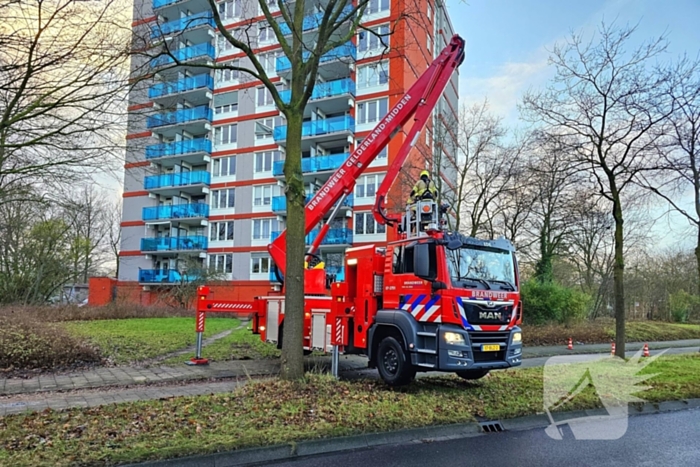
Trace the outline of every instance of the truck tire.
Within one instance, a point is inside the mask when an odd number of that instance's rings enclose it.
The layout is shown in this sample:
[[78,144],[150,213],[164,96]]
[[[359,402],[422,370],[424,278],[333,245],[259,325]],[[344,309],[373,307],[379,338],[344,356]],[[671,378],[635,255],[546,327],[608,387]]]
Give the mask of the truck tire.
[[486,376],[489,372],[489,370],[477,369],[473,370],[467,370],[457,371],[456,374],[460,377],[466,380],[477,380]]
[[390,386],[399,386],[409,384],[414,378],[416,374],[416,370],[411,363],[402,346],[398,340],[393,337],[387,336],[380,342],[377,353],[377,368],[382,379]]

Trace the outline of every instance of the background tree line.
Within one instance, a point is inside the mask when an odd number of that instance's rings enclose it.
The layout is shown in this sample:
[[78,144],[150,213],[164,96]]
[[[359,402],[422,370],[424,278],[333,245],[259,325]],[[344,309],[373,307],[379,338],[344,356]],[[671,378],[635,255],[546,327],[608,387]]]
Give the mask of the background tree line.
[[[524,276],[535,279],[523,288],[532,303],[526,314],[532,322],[608,315],[616,318],[617,352],[624,352],[624,325],[626,317],[679,320],[700,319],[698,292],[700,288],[700,242],[690,251],[691,238],[700,238],[700,65],[687,57],[665,61],[667,43],[663,35],[633,47],[635,28],[602,23],[592,41],[576,34],[552,49],[549,60],[555,75],[543,88],[530,90],[520,103],[522,130],[505,129],[501,119],[489,113],[487,101],[461,110],[454,149],[460,166],[456,188],[445,195],[454,207],[453,226],[466,234],[509,238],[519,248]],[[691,233],[663,248],[658,245],[662,228],[658,220],[671,210],[686,218]]]

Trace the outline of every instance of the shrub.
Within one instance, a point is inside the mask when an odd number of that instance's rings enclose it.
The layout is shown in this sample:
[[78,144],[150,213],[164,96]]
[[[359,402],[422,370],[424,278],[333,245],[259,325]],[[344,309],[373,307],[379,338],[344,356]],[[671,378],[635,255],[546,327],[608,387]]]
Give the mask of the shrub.
[[0,316],[0,370],[6,371],[19,370],[46,370],[69,369],[101,362],[101,356],[96,349],[71,336],[58,324],[42,322],[26,316],[18,315],[12,318]]
[[673,322],[681,323],[689,321],[692,315],[696,314],[699,309],[700,311],[700,298],[682,290],[669,295],[669,303],[671,315]]
[[532,279],[522,284],[521,292],[523,304],[523,320],[529,324],[540,324],[551,322],[569,324],[580,321],[586,317],[590,299],[588,295],[576,290],[559,285],[553,282],[542,282]]
[[4,317],[13,318],[19,317],[32,319],[45,322],[81,321],[112,319],[145,318],[176,317],[191,317],[195,315],[193,310],[180,309],[164,307],[147,307],[122,303],[113,303],[100,307],[68,305],[51,306],[45,305],[41,306],[35,305],[8,305],[0,307],[0,318]]

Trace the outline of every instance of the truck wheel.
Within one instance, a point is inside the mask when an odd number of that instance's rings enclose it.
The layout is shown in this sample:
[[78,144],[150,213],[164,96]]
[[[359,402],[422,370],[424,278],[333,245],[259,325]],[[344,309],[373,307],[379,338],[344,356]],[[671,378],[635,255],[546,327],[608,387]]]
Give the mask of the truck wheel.
[[407,356],[401,344],[393,337],[386,337],[379,344],[377,355],[377,367],[381,377],[389,386],[400,386],[410,383],[415,377],[416,371]]
[[460,377],[466,380],[476,380],[484,377],[489,374],[489,370],[475,369],[477,370],[467,370],[457,371],[456,374]]

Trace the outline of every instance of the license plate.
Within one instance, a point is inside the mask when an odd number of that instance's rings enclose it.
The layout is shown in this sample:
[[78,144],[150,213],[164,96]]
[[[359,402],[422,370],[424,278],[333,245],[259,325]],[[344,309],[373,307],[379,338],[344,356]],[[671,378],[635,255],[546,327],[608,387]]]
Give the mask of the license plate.
[[485,352],[492,351],[499,351],[500,349],[500,345],[496,344],[491,344],[487,345],[482,345],[482,346],[481,350]]

